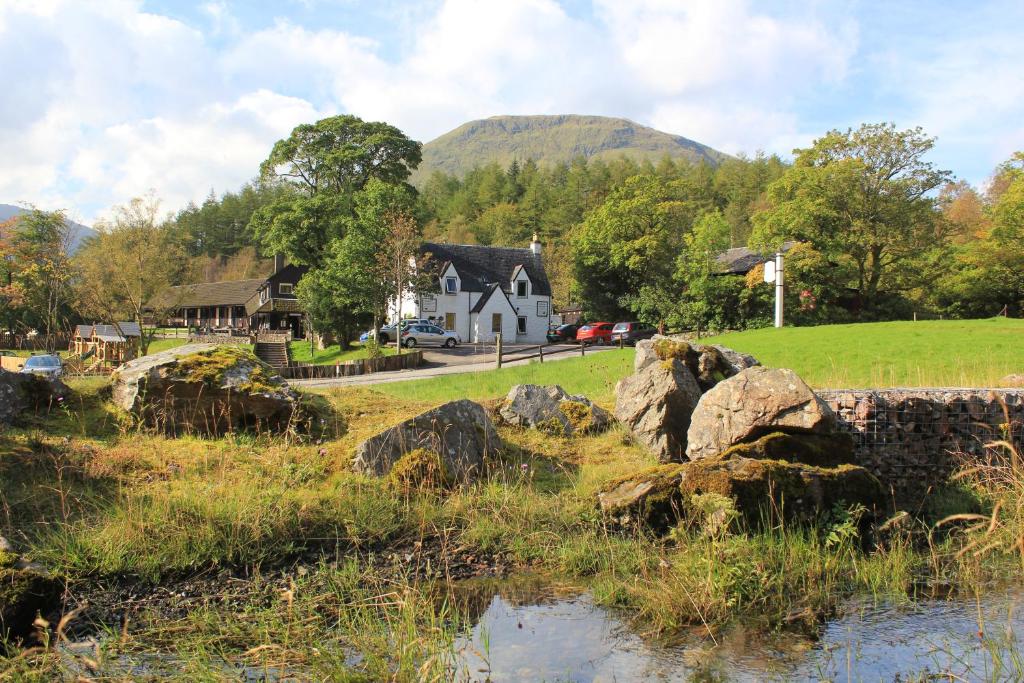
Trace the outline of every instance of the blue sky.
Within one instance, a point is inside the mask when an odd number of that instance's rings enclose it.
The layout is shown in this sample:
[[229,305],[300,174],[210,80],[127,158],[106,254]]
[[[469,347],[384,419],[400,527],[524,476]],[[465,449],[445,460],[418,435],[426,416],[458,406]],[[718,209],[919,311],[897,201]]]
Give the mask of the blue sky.
[[468,120],[499,114],[583,113],[624,117],[734,153],[764,151],[786,155],[830,129],[888,120],[902,127],[920,126],[938,139],[931,160],[974,184],[983,184],[994,166],[1024,145],[1024,1],[969,2],[762,2],[738,0],[432,0],[428,2],[333,0],[95,0],[0,0],[0,203],[31,202],[45,208],[63,208],[87,223],[103,218],[111,207],[153,190],[169,212],[252,179],[273,143],[298,124],[342,112],[390,122],[425,142]]

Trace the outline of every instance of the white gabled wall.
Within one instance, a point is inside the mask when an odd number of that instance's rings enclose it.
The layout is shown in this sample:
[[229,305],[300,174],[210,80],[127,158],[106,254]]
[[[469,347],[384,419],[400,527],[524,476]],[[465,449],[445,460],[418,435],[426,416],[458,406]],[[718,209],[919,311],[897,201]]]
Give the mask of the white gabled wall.
[[[534,293],[532,283],[525,269],[520,269],[512,283],[510,299],[517,312],[517,316],[524,316],[526,320],[526,334],[516,334],[515,338],[517,342],[531,344],[541,344],[545,342],[550,318],[551,309],[549,296],[539,296]],[[518,296],[518,282],[527,282],[527,295],[524,299]],[[545,304],[538,308],[538,303]]]
[[498,313],[502,314],[502,338],[507,343],[514,343],[516,339],[516,315],[514,310],[510,307],[507,298],[497,290],[484,305],[481,310],[473,315],[473,334],[472,341],[477,342],[491,343],[495,341],[495,335],[492,331],[492,315]]

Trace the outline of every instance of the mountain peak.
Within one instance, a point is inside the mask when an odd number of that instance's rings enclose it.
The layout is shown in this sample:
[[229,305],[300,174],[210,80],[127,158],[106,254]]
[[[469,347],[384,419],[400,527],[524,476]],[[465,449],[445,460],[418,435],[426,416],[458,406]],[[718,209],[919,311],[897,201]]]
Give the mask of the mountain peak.
[[568,162],[575,158],[614,158],[622,155],[638,159],[658,160],[667,155],[672,158],[716,164],[727,155],[685,137],[667,133],[621,118],[587,115],[564,114],[560,115],[500,115],[468,122],[424,145],[422,163],[414,175],[414,180],[424,178],[435,169],[460,176],[476,166],[493,163],[506,166],[514,160],[523,161],[531,159],[541,164]]

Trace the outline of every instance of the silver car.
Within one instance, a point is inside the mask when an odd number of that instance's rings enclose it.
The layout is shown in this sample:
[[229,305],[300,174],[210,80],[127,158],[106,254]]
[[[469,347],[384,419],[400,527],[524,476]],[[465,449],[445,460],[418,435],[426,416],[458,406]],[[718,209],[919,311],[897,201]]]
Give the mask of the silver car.
[[59,357],[55,355],[37,355],[27,358],[21,370],[22,373],[28,373],[52,377],[60,377],[63,373],[63,368],[62,363]]
[[438,345],[451,348],[461,343],[461,339],[455,332],[445,330],[435,325],[425,324],[415,324],[407,327],[402,333],[402,341],[403,345],[410,348],[419,345]]
[[[380,336],[380,344],[387,344],[398,339],[399,333],[396,328],[400,327],[403,333],[410,325],[419,324],[430,325],[429,321],[425,319],[403,319],[398,325],[393,324],[382,327],[379,332]],[[373,330],[368,332],[368,337],[373,337]]]

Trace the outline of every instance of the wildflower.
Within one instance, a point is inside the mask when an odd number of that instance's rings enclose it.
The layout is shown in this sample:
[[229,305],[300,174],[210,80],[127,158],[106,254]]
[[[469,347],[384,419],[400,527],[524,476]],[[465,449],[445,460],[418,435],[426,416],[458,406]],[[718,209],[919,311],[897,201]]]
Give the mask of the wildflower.
[[319,455],[324,458],[327,454],[327,449],[325,448],[320,448],[319,451]]
[[527,474],[529,470],[529,465],[526,463],[522,463],[520,466],[521,471],[523,474]]

